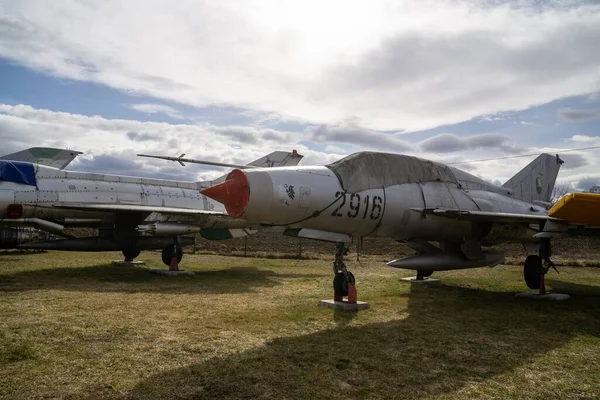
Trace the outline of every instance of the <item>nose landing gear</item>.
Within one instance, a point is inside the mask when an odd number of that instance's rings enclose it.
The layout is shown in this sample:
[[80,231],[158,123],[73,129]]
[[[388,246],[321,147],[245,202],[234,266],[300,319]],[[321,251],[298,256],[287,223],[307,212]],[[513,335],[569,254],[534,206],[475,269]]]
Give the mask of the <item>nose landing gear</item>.
[[173,244],[168,245],[162,250],[161,257],[162,262],[170,268],[168,270],[156,269],[151,270],[158,274],[170,276],[187,275],[194,275],[194,272],[190,271],[180,270],[179,265],[183,257],[183,251],[178,237],[176,235],[173,240]]
[[162,262],[169,267],[169,271],[179,271],[179,264],[183,257],[183,251],[179,242],[176,237],[173,244],[167,246],[162,250],[161,257]]
[[333,271],[335,276],[333,281],[334,297],[334,301],[343,301],[343,297],[348,297],[347,303],[351,304],[356,304],[356,294],[355,279],[353,274],[347,270],[345,263],[343,262],[343,258],[348,252],[348,251],[344,243],[337,243],[337,249],[333,266]]
[[[347,270],[346,266],[343,260],[348,251],[344,243],[336,243],[336,251],[335,260],[333,264],[334,280],[333,278],[334,300],[323,300],[318,303],[319,306],[324,306],[335,310],[352,311],[356,311],[368,308],[368,303],[357,300],[357,295],[354,276],[351,272]],[[343,299],[347,296],[347,300]]]

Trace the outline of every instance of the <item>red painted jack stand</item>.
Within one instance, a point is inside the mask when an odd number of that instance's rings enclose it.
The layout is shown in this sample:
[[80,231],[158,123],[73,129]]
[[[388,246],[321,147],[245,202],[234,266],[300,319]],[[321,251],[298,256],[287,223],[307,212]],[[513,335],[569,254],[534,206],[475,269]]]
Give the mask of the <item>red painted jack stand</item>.
[[335,292],[333,301],[331,300],[322,300],[318,302],[318,306],[326,307],[338,311],[356,311],[363,310],[369,308],[369,304],[365,302],[357,301],[357,293],[356,289],[355,284],[348,284],[348,294],[346,302],[342,296]]
[[355,283],[350,283],[349,281],[348,286],[348,290],[347,299],[346,301],[342,298],[345,297],[338,294],[338,293],[334,291],[334,301],[340,302],[344,302],[350,304],[356,304],[357,302],[357,293]]
[[545,282],[545,275],[543,272],[540,277],[540,286],[539,290],[538,295],[544,295],[548,293],[546,293]]
[[177,258],[176,254],[174,254],[171,260],[169,268],[169,271],[179,271]]
[[356,289],[355,284],[351,283],[348,286],[348,291],[347,302],[350,304],[356,304],[357,302],[357,293]]

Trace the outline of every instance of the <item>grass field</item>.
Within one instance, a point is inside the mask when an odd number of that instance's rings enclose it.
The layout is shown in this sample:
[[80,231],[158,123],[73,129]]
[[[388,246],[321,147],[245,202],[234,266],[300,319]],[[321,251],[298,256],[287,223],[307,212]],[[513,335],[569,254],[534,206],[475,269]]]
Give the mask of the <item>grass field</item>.
[[[183,267],[196,272],[195,276],[168,277],[156,275],[141,267],[112,267],[109,260],[121,258],[117,253],[53,253],[0,256],[0,399],[73,398],[149,398],[164,399],[209,398],[344,399],[352,398],[463,399],[513,398],[518,399],[600,399],[600,268],[565,267],[548,275],[549,288],[573,295],[567,302],[546,302],[514,298],[514,292],[524,290],[520,267],[506,266],[435,274],[443,283],[423,286],[400,283],[398,277],[411,275],[410,271],[389,269],[377,256],[347,263],[356,276],[359,299],[370,302],[372,309],[348,316],[315,306],[318,299],[331,298],[331,260],[288,260],[186,255]],[[149,267],[162,268],[158,253],[143,253]]]

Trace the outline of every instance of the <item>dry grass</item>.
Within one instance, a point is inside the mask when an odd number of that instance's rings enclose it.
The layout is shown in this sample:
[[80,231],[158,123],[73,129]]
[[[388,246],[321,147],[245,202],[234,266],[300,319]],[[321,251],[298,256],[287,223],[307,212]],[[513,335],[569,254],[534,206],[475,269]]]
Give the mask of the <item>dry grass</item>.
[[[442,285],[414,286],[397,281],[411,272],[386,268],[379,256],[348,263],[358,280],[359,298],[371,302],[372,309],[353,315],[338,315],[314,305],[318,299],[331,297],[331,261],[326,259],[298,261],[201,255],[185,257],[184,268],[196,271],[196,276],[166,277],[153,274],[144,268],[111,267],[110,260],[121,258],[117,253],[72,253],[51,252],[40,254],[0,256],[0,398],[21,399],[48,398],[316,398],[411,398],[426,399],[465,398],[590,399],[600,397],[600,275],[595,268],[566,267],[548,277],[549,286],[574,296],[562,304],[514,299],[513,292],[524,289],[519,268],[506,267],[440,273]],[[149,267],[161,267],[156,253],[144,253]]]

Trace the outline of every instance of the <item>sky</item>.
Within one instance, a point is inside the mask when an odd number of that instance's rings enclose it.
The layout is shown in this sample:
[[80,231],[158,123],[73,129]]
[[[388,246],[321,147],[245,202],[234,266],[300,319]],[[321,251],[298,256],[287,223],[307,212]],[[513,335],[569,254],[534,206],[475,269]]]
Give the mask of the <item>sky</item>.
[[[357,151],[380,151],[409,154],[448,163],[493,182],[505,182],[541,152],[558,153],[565,162],[559,176],[559,183],[577,191],[600,185],[600,149],[567,152],[563,150],[600,146],[600,1],[506,0],[306,1],[276,0],[177,0],[102,0],[0,0],[0,140],[5,154],[34,146],[64,147],[84,152],[68,169],[181,180],[208,180],[228,172],[222,168],[174,163],[135,157],[136,153],[170,155],[239,164],[249,162],[275,150],[296,150],[304,155],[303,165],[325,164]],[[477,160],[508,156],[519,157],[481,162]]]

